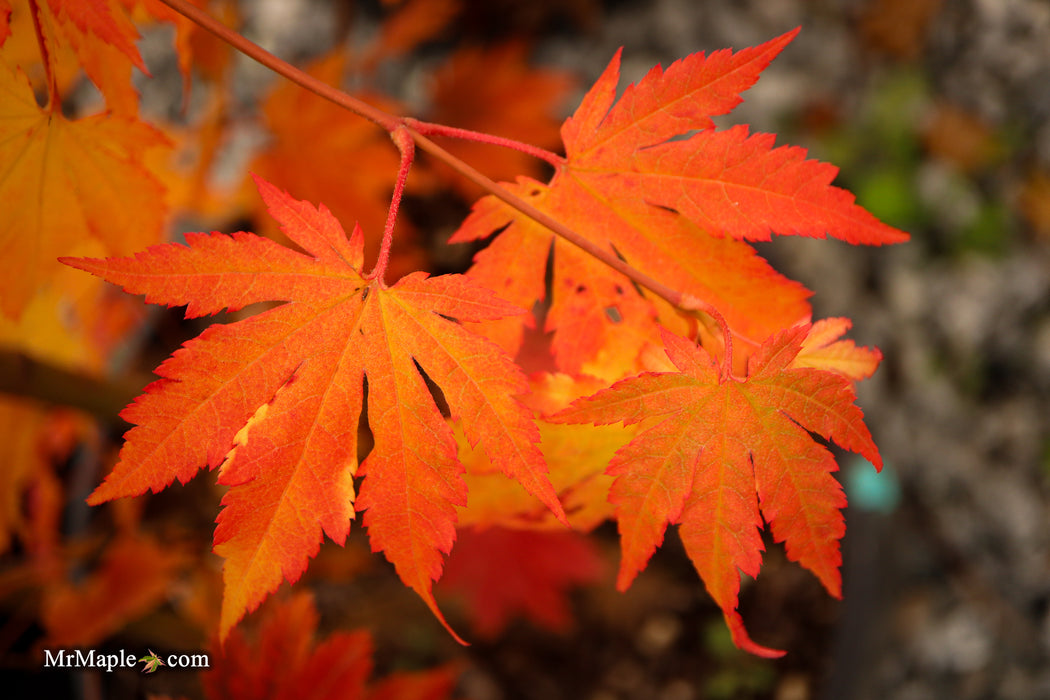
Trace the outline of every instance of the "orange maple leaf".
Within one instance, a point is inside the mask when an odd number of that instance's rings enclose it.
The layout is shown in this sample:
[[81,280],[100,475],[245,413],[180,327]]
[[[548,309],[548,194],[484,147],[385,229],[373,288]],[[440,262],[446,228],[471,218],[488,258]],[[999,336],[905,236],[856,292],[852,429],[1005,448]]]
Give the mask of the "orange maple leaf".
[[31,3],[30,7],[44,41],[41,51],[52,75],[57,71],[61,52],[71,49],[86,74],[105,97],[109,108],[117,113],[132,116],[138,114],[138,95],[131,82],[131,70],[133,66],[148,75],[148,71],[135,45],[139,33],[117,0],[48,0],[44,2]]
[[1,48],[11,33],[10,24],[10,20],[12,12],[12,8],[8,0],[0,0],[0,46]]
[[83,33],[93,35],[103,42],[117,49],[141,70],[146,73],[146,68],[134,43],[139,37],[134,27],[115,0],[47,0],[57,20],[71,22]]
[[719,604],[738,647],[760,655],[775,656],[783,653],[758,645],[749,638],[736,608],[740,583],[739,570],[751,576],[758,575],[763,547],[759,533],[764,517],[777,541],[784,541],[788,557],[814,572],[832,595],[840,596],[840,540],[845,528],[840,509],[846,505],[844,493],[830,473],[838,469],[832,454],[808,434],[815,433],[867,458],[879,468],[882,462],[857,406],[851,380],[837,371],[793,367],[810,328],[803,324],[771,336],[749,359],[747,376],[742,380],[728,375],[701,346],[665,331],[666,353],[679,372],[648,373],[624,380],[588,398],[583,398],[549,419],[556,422],[633,423],[654,419],[636,439],[617,452],[607,471],[616,476],[609,498],[615,504],[623,554],[617,586],[624,591],[661,543],[667,525],[677,523],[684,546],[712,597]]
[[[794,147],[773,148],[773,135],[749,134],[745,126],[717,132],[710,117],[729,112],[762,71],[795,35],[797,30],[750,49],[694,54],[662,70],[659,65],[615,102],[619,53],[561,129],[567,156],[548,185],[524,178],[507,188],[603,248],[678,291],[698,297],[718,309],[735,335],[748,339],[752,348],[778,329],[809,319],[808,290],[774,272],[743,240],[769,240],[771,233],[839,238],[854,243],[878,244],[905,241],[908,235],[882,223],[855,204],[851,194],[830,184],[837,171],[833,166],[805,159],[805,150]],[[544,265],[553,250],[554,274],[546,329],[555,331],[553,349],[560,369],[575,373],[631,324],[646,338],[659,339],[652,312],[627,280],[490,196],[480,200],[451,241],[479,240],[502,230],[491,245],[479,254],[468,274],[510,301],[527,308],[545,297]],[[491,336],[512,352],[520,343],[521,325],[507,322]],[[686,332],[668,305],[656,302],[660,322]]]
[[92,237],[103,243],[107,252],[125,255],[161,239],[166,218],[163,187],[142,161],[148,150],[168,148],[169,140],[150,125],[127,116],[97,115],[71,121],[50,108],[39,108],[25,74],[0,65],[0,209],[4,214],[0,222],[0,269],[5,282],[0,311],[17,319],[31,299],[58,267],[54,258],[75,249],[84,237]]
[[[537,422],[541,437],[540,446],[549,469],[549,475],[572,527],[575,531],[589,532],[611,517],[613,512],[607,498],[612,479],[604,473],[605,467],[616,451],[635,436],[636,427],[551,424],[541,418]],[[470,449],[465,440],[460,439],[460,459],[465,466],[469,492],[467,504],[457,510],[459,529],[470,527],[481,530],[495,526],[511,529],[541,529],[563,531],[564,527],[540,501],[494,467],[483,451]],[[586,376],[575,378],[562,374],[536,373],[529,377],[531,391],[522,401],[540,416],[553,414],[569,405],[572,400],[596,392],[609,384]]]
[[177,549],[163,546],[151,537],[132,534],[118,536],[106,549],[99,567],[84,579],[75,584],[66,581],[45,583],[41,614],[41,620],[48,634],[48,644],[56,646],[92,646],[161,603],[176,572],[186,561],[186,555]]
[[390,58],[408,53],[425,42],[436,38],[456,17],[462,9],[460,0],[407,0],[392,11],[383,21],[376,36],[368,47],[363,50],[360,62],[364,71],[371,73],[381,59]]
[[[27,494],[30,489],[42,486],[46,489],[57,481],[40,445],[45,431],[52,428],[47,411],[34,403],[4,396],[0,400],[0,444],[4,445],[5,468],[0,473],[0,554],[6,553],[12,542],[12,533],[34,533],[26,511],[31,510],[35,499]],[[32,543],[22,542],[29,551],[34,549]]]
[[839,339],[853,324],[848,318],[829,318],[816,321],[812,326],[792,366],[797,367],[807,367],[837,371],[855,381],[860,381],[871,377],[881,362],[882,354],[877,348],[857,347],[853,341]]
[[[528,388],[522,372],[489,341],[466,330],[456,321],[478,321],[521,312],[461,276],[409,275],[391,287],[361,274],[363,238],[359,227],[349,240],[329,210],[298,201],[258,178],[258,188],[272,215],[305,254],[253,234],[186,234],[187,245],[157,245],[131,258],[62,260],[161,304],[188,305],[187,316],[199,316],[260,301],[287,301],[282,305],[234,324],[212,326],[157,368],[162,378],[121,415],[136,426],[127,435],[118,465],[89,498],[90,504],[162,489],[176,479],[186,483],[202,466],[221,466],[219,482],[230,486],[215,534],[216,551],[225,557],[225,591],[220,626],[222,636],[284,580],[296,581],[320,546],[322,531],[338,543],[345,541],[353,514],[355,473],[366,476],[355,506],[362,511],[374,551],[384,551],[402,578],[443,622],[430,590],[455,537],[455,506],[465,504],[466,490],[452,432],[425,383],[423,372],[440,388],[454,420],[460,421],[471,445],[480,445],[500,470],[517,480],[565,521],[537,444],[540,436],[528,410],[514,398]],[[376,445],[357,471],[357,436],[367,380],[367,417]]]

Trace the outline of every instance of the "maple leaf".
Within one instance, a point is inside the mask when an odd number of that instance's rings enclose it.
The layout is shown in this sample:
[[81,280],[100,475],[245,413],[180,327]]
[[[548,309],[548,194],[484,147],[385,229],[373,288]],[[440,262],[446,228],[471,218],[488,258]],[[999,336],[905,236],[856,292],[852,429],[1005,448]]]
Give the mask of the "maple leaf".
[[138,35],[134,25],[116,0],[48,0],[31,6],[46,48],[42,47],[43,59],[50,64],[50,71],[55,74],[62,50],[71,49],[83,70],[104,96],[110,109],[120,114],[131,116],[138,114],[138,95],[131,82],[131,70],[133,66],[148,75],[148,71],[135,45]]
[[[458,274],[430,278],[424,273],[411,274],[390,287],[362,276],[363,236],[358,227],[349,240],[331,212],[294,199],[259,178],[258,188],[272,215],[305,254],[250,233],[185,235],[187,243],[155,246],[130,258],[62,260],[116,283],[156,304],[187,305],[187,316],[200,316],[261,301],[289,302],[234,324],[211,326],[158,368],[161,378],[121,415],[137,426],[127,433],[119,464],[89,498],[90,504],[162,489],[177,479],[185,484],[202,466],[221,467],[219,482],[229,486],[215,533],[215,551],[225,557],[225,590],[220,629],[222,635],[285,579],[295,582],[319,548],[323,533],[344,543],[354,511],[353,476],[365,476],[355,507],[363,514],[374,551],[384,551],[403,579],[444,623],[430,590],[455,537],[455,506],[465,503],[466,492],[453,434],[424,381],[424,373],[440,388],[453,420],[460,422],[469,442],[482,448],[500,470],[518,481],[565,521],[537,444],[540,435],[527,409],[514,398],[528,387],[521,371],[489,341],[466,330],[456,321],[477,321],[521,312]],[[376,445],[357,469],[357,433],[367,382],[367,419]]]
[[126,254],[161,239],[166,217],[163,188],[142,159],[149,150],[167,148],[170,141],[154,128],[139,120],[115,115],[97,115],[70,121],[59,113],[38,106],[25,74],[0,65],[0,196],[0,210],[5,212],[0,224],[0,269],[5,281],[0,312],[18,318],[34,295],[55,272],[55,257],[76,249],[85,236],[97,239],[110,254]]
[[853,341],[838,339],[853,326],[849,318],[830,318],[817,320],[813,325],[792,365],[794,367],[807,367],[837,371],[855,381],[861,381],[872,376],[882,359],[882,354],[877,348],[857,347]]
[[6,553],[11,543],[11,535],[23,525],[24,519],[23,515],[25,492],[33,482],[36,475],[47,470],[49,466],[39,453],[38,445],[40,434],[46,423],[46,415],[40,407],[4,396],[0,398],[0,435],[4,440],[4,459],[8,466],[0,474],[0,553]]
[[276,700],[286,698],[308,698],[312,700],[364,697],[365,686],[372,669],[372,641],[368,632],[360,631],[334,633],[318,645],[315,640],[318,616],[311,594],[298,593],[286,600],[276,601],[262,612],[253,641],[239,629],[232,632],[223,645],[214,644],[211,656],[213,668],[201,677],[207,697],[228,700]]
[[[551,424],[540,418],[537,422],[541,437],[540,446],[549,470],[550,478],[572,528],[587,533],[612,516],[612,508],[607,498],[612,479],[604,473],[605,467],[616,451],[632,438],[638,430],[634,427]],[[480,530],[496,526],[512,529],[543,529],[564,530],[563,526],[543,503],[493,466],[482,450],[472,450],[464,439],[459,439],[460,459],[465,466],[469,493],[467,504],[458,509],[458,525],[461,530],[470,527]],[[540,416],[553,414],[569,405],[575,399],[606,387],[608,383],[585,376],[576,378],[561,374],[536,373],[529,378],[531,391],[522,401]]]
[[206,697],[216,700],[413,700],[444,700],[450,696],[458,674],[452,665],[424,672],[394,673],[373,684],[368,684],[373,668],[373,643],[368,631],[335,632],[322,640],[316,638],[319,618],[312,596],[306,593],[296,593],[285,599],[274,599],[260,611],[253,635],[241,628],[235,629],[224,644],[212,643],[211,648],[212,669],[201,677]]
[[[750,49],[693,54],[664,70],[658,65],[640,83],[628,87],[614,105],[619,67],[619,52],[561,130],[567,158],[547,185],[523,177],[506,188],[599,246],[678,291],[699,298],[718,309],[735,335],[748,339],[752,348],[778,329],[809,319],[808,290],[774,272],[744,240],[769,240],[771,233],[837,238],[853,243],[881,244],[905,241],[908,235],[882,223],[855,204],[851,194],[830,184],[837,172],[833,166],[806,159],[803,148],[774,146],[771,134],[749,134],[746,126],[716,131],[711,117],[729,112],[762,71],[795,35],[797,30]],[[555,331],[553,348],[560,370],[576,372],[631,324],[646,338],[659,337],[652,317],[635,308],[642,302],[626,277],[606,268],[493,197],[485,197],[450,240],[479,240],[501,231],[492,244],[478,254],[468,274],[524,309],[545,298],[544,264],[553,251],[554,274],[546,331]],[[492,337],[513,352],[520,343],[520,329],[505,323]],[[659,320],[666,326],[686,332],[670,307],[658,301]]]
[[157,670],[160,666],[165,666],[164,662],[150,649],[148,655],[137,660],[140,662],[144,662],[144,668],[142,669],[142,673],[151,674]]
[[48,557],[56,550],[65,500],[61,483],[53,465],[66,461],[85,429],[79,416],[48,409],[32,401],[0,395],[0,439],[5,467],[0,474],[0,554],[7,553],[16,534],[24,552],[32,558]]
[[0,0],[0,47],[2,47],[11,33],[10,26],[10,21],[12,12],[12,8],[8,0]]
[[464,594],[476,633],[492,640],[503,631],[513,615],[519,614],[541,626],[556,631],[568,629],[572,619],[567,598],[568,588],[595,582],[601,578],[605,563],[592,542],[576,532],[521,530],[490,527],[488,530],[462,530],[439,587],[447,594]]
[[741,380],[727,374],[701,346],[665,331],[666,353],[679,372],[647,373],[621,381],[549,418],[553,422],[636,423],[652,419],[633,441],[617,452],[607,471],[617,477],[609,496],[615,505],[623,552],[617,585],[624,591],[661,543],[667,525],[677,523],[685,549],[716,603],[720,606],[738,647],[760,655],[776,656],[782,653],[756,644],[748,636],[736,608],[740,583],[739,571],[751,576],[758,575],[763,547],[759,532],[764,516],[777,542],[784,541],[788,558],[811,570],[833,596],[840,596],[840,540],[845,528],[840,509],[846,505],[845,495],[830,473],[838,468],[829,450],[811,438],[810,431],[862,455],[880,469],[881,459],[856,405],[852,382],[840,372],[793,366],[810,328],[803,324],[771,336],[749,359],[747,376]]
[[462,10],[460,0],[406,0],[384,19],[377,35],[369,46],[363,50],[360,61],[365,72],[372,72],[380,59],[394,57],[408,53],[421,44],[438,36]]
[[[190,91],[194,72],[216,83],[221,82],[231,62],[232,48],[185,16],[158,0],[143,0],[140,7],[158,21],[172,23],[174,30],[174,45],[183,82],[184,105]],[[234,4],[223,2],[217,3],[210,0],[190,0],[194,5],[213,13],[227,26],[238,26],[239,22]]]
[[132,534],[122,534],[107,547],[98,568],[76,584],[65,581],[45,583],[41,611],[41,621],[48,634],[47,644],[57,646],[93,646],[134,619],[146,613],[161,603],[176,572],[187,561],[184,553],[162,545],[150,537]]
[[459,674],[455,665],[448,665],[427,671],[392,673],[370,688],[366,696],[366,700],[446,700],[451,697],[456,684],[456,679]]
[[93,35],[103,42],[115,48],[123,54],[142,71],[146,72],[145,66],[135,45],[138,35],[134,27],[114,0],[47,0],[57,20],[73,23],[82,33]]

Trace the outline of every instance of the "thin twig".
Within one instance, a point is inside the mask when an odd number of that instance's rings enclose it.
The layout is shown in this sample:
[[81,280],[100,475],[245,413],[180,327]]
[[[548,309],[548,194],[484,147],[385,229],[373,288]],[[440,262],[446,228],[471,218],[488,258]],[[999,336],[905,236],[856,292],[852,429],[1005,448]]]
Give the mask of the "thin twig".
[[563,166],[566,162],[565,158],[546,149],[541,148],[531,144],[495,135],[428,122],[424,122],[413,118],[405,118],[405,123],[413,130],[425,136],[443,136],[492,145],[515,150],[545,161],[552,166],[556,168]]
[[121,381],[98,379],[66,370],[14,350],[0,350],[0,393],[25,397],[48,403],[65,405],[85,411],[105,421],[110,421],[138,395],[149,382],[146,378],[132,378]]
[[400,161],[399,168],[385,226],[381,247],[375,267],[365,278],[371,280],[378,280],[379,285],[383,287],[383,279],[389,259],[394,230],[401,201],[410,168],[414,160],[415,148],[414,142],[407,128],[402,125],[390,134],[400,153]]

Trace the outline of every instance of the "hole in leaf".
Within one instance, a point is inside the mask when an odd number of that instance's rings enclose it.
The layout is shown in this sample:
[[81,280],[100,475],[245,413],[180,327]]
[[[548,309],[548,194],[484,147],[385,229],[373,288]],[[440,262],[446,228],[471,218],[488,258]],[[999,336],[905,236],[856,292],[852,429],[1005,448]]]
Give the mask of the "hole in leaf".
[[440,387],[431,379],[420,364],[413,358],[413,363],[424,381],[428,390],[438,409],[445,418],[449,418],[451,414],[449,406]]
[[362,401],[361,410],[358,423],[358,445],[357,452],[358,464],[361,464],[372,450],[374,446],[374,436],[368,424],[368,402],[369,388],[367,376],[363,378],[362,387]]
[[604,309],[605,313],[612,323],[617,324],[622,323],[622,316],[620,312],[617,307],[613,306],[609,306]]
[[554,271],[554,257],[556,253],[555,239],[552,235],[550,242],[544,270],[544,295],[541,301],[544,305],[544,312],[553,297]]
[[[631,279],[630,283],[632,287],[638,295],[644,298],[646,297],[644,290],[635,282]],[[626,263],[630,262],[625,257],[617,248],[614,244],[610,243],[610,246],[616,256],[622,261]],[[616,289],[617,293],[624,293],[624,288],[617,284]]]

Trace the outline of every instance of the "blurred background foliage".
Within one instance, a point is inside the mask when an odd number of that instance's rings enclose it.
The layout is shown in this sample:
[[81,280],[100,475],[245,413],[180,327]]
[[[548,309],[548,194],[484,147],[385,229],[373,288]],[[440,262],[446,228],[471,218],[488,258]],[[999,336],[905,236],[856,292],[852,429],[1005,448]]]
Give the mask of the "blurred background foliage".
[[[881,347],[887,359],[875,378],[861,387],[861,404],[887,461],[891,495],[872,496],[871,479],[849,478],[844,602],[833,601],[773,543],[761,576],[742,591],[742,610],[754,637],[792,652],[777,662],[754,659],[736,651],[677,543],[670,541],[627,595],[616,594],[606,580],[571,592],[571,618],[553,626],[514,610],[497,634],[463,650],[450,642],[358,534],[345,549],[325,546],[304,580],[320,614],[318,637],[353,626],[372,630],[377,674],[457,662],[455,696],[485,699],[629,698],[1034,698],[1050,696],[1050,30],[1050,4],[1042,0],[586,0],[214,1],[209,10],[281,56],[406,113],[557,147],[557,126],[622,44],[625,81],[694,51],[754,45],[800,25],[802,32],[724,123],[749,123],[842,168],[839,181],[871,212],[914,236],[906,246],[866,251],[826,241],[778,240],[759,248],[776,265],[814,290],[816,314],[853,317],[856,340]],[[139,392],[160,360],[208,324],[76,281],[59,281],[70,297],[40,295],[21,322],[0,321],[0,456],[0,517],[6,544],[0,564],[0,657],[13,692],[85,697],[143,697],[147,692],[202,698],[205,688],[193,674],[41,674],[37,653],[43,643],[165,650],[203,650],[218,602],[218,563],[209,550],[219,492],[206,477],[161,494],[89,510],[82,502],[113,460],[124,426],[113,410]],[[310,100],[201,35],[189,35],[196,66],[186,93],[169,25],[148,23],[139,44],[153,78],[136,74],[143,115],[162,123],[176,150],[166,183],[176,218],[170,230],[260,230],[269,225],[246,186],[248,169],[279,174],[297,197],[327,203],[342,219],[382,220],[395,165],[385,137]],[[477,194],[425,160],[414,171],[399,235],[401,269],[463,270],[473,250],[442,245]],[[542,167],[466,144],[461,155],[495,178]],[[103,96],[83,79],[71,85],[66,112],[83,115],[101,107]],[[247,624],[257,642],[287,612],[263,610]],[[595,551],[615,562],[615,529],[599,529]],[[452,624],[469,624],[469,608],[448,593]],[[23,50],[16,30],[2,58]]]

